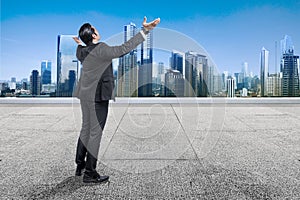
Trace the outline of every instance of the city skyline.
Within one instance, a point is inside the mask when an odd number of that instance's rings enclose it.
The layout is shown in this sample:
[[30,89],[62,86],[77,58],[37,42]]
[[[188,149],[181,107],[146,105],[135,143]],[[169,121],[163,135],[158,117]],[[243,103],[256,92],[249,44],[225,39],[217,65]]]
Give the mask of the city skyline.
[[[131,22],[136,23],[139,27],[144,15],[150,20],[155,17],[161,17],[162,21],[160,27],[180,32],[191,38],[204,47],[216,64],[219,72],[228,71],[232,73],[241,71],[243,62],[249,63],[249,70],[258,76],[260,71],[259,60],[260,51],[263,46],[270,51],[269,64],[270,72],[275,72],[275,42],[279,43],[286,34],[291,36],[295,47],[295,54],[298,55],[300,44],[298,35],[300,27],[295,25],[300,16],[297,11],[300,6],[299,1],[267,1],[239,2],[225,3],[221,1],[213,4],[206,1],[192,2],[188,5],[182,4],[168,7],[168,2],[159,5],[157,9],[146,8],[137,1],[132,2],[131,9],[125,9],[130,7],[121,2],[116,6],[108,2],[102,2],[100,8],[92,8],[83,5],[79,6],[73,1],[65,1],[58,4],[53,1],[44,1],[45,5],[39,7],[40,3],[29,1],[21,2],[16,7],[11,1],[5,0],[1,2],[1,57],[0,80],[10,80],[12,76],[19,80],[29,77],[32,70],[39,69],[41,60],[50,60],[52,64],[52,81],[56,81],[56,62],[57,36],[61,34],[76,35],[79,26],[84,22],[89,21],[99,29],[103,42],[113,35],[122,33],[122,26]],[[277,54],[277,70],[279,67],[279,44]]]

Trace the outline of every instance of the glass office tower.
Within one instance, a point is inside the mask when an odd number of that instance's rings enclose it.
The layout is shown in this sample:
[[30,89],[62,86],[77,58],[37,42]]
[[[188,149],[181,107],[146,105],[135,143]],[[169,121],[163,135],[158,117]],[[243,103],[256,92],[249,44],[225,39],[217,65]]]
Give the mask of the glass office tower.
[[261,87],[261,96],[267,96],[268,92],[267,91],[267,81],[269,74],[269,51],[267,50],[263,47],[261,51],[260,58],[260,69]]
[[77,45],[74,41],[72,37],[74,37],[74,35],[58,35],[57,56],[57,85],[56,96],[61,97],[70,97],[72,96],[73,90],[76,84],[76,81],[80,75],[79,63],[77,60],[76,55],[76,51]]
[[[117,96],[124,97],[137,97],[138,95],[138,82],[137,61],[137,49],[134,49],[127,54],[119,58],[118,75],[118,81]],[[124,26],[124,42],[128,41],[128,40],[136,34],[137,30],[136,26],[133,22],[129,24]]]
[[147,34],[147,38],[141,45],[141,59],[140,64],[138,70],[138,96],[141,97],[147,97],[152,96],[152,78],[153,58],[153,31],[151,31]]
[[51,84],[51,61],[45,60],[41,62],[41,82],[42,86],[44,84]]

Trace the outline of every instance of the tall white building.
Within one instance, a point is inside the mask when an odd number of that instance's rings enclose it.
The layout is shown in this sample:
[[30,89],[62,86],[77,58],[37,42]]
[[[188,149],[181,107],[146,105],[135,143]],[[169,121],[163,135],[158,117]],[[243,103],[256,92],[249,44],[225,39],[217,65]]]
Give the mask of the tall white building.
[[269,51],[267,50],[263,47],[260,54],[260,70],[261,88],[261,96],[267,96],[267,80],[269,73]]
[[227,82],[227,97],[233,98],[234,96],[235,98],[235,79],[231,77],[228,77]]
[[278,73],[276,74],[270,74],[268,78],[267,79],[267,95],[270,96],[281,96],[282,94],[282,73]]
[[243,62],[242,65],[242,71],[241,71],[244,75],[244,77],[248,77],[249,75],[248,67],[248,63],[247,62]]

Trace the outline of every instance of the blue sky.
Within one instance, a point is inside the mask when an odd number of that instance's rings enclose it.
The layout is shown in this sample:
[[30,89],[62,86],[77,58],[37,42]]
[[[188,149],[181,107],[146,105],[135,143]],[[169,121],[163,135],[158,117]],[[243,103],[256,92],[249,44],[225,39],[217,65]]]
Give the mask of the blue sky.
[[97,27],[104,40],[123,31],[123,25],[133,22],[139,26],[145,14],[151,20],[157,17],[162,18],[159,27],[175,30],[182,33],[198,42],[208,52],[220,71],[237,72],[241,70],[242,62],[248,62],[250,70],[255,74],[259,74],[259,53],[263,46],[270,51],[270,71],[273,72],[275,68],[275,41],[280,41],[286,33],[291,36],[295,47],[295,51],[299,56],[300,48],[300,1],[293,0],[267,1],[258,0],[246,1],[242,0],[238,1],[229,0],[225,1],[198,0],[182,1],[161,1],[156,0],[148,1],[110,1],[92,0],[88,1],[54,0],[26,0],[28,1],[1,0],[1,39],[0,80],[7,80],[14,76],[19,80],[23,78],[28,78],[33,69],[40,69],[40,62],[46,59],[52,61],[54,79],[56,71],[56,60],[57,34],[77,34],[78,29],[82,23],[89,22]]

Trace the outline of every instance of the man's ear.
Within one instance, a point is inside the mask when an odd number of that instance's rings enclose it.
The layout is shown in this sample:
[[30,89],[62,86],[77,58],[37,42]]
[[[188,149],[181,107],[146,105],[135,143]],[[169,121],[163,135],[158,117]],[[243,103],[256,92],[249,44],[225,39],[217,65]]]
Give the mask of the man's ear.
[[93,39],[95,39],[97,36],[97,34],[95,33],[92,34]]

